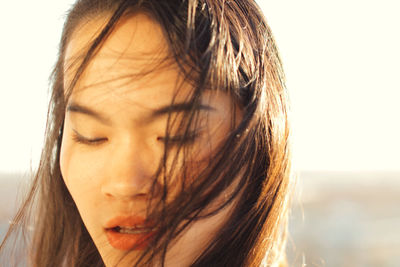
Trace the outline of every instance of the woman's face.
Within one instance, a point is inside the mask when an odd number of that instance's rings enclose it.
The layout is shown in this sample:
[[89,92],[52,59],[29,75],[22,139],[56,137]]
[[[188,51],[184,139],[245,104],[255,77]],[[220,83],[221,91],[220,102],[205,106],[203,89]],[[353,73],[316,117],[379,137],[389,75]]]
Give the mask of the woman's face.
[[[183,103],[193,89],[191,85],[183,81],[178,68],[171,60],[167,65],[164,59],[169,55],[167,43],[160,27],[154,20],[145,14],[138,13],[128,18],[121,20],[87,67],[73,90],[67,104],[60,159],[61,172],[66,185],[75,202],[86,227],[107,266],[113,266],[129,251],[128,255],[120,262],[121,266],[127,266],[149,242],[145,242],[139,247],[134,247],[140,241],[149,240],[156,230],[149,225],[144,225],[146,206],[154,176],[164,151],[164,139],[168,116],[164,112],[173,99],[175,103]],[[201,100],[199,135],[188,144],[193,152],[190,161],[196,166],[201,166],[200,162],[206,162],[218,144],[222,142],[231,129],[231,118],[232,105],[231,98],[223,92],[208,91],[204,93]],[[166,258],[166,266],[187,266],[198,256],[219,230],[231,212],[233,203],[216,215],[193,223],[169,249]],[[79,57],[96,35],[105,23],[100,19],[94,19],[78,28],[67,47],[65,69],[65,85],[70,84],[77,66],[81,62]],[[178,106],[172,117],[178,117],[183,112]],[[216,201],[223,201],[221,196]]]

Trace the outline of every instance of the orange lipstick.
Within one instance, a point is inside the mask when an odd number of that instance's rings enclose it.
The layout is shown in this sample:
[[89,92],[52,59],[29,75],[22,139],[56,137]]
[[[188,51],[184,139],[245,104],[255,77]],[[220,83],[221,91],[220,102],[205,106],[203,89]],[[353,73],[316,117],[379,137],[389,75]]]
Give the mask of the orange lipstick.
[[143,250],[147,248],[156,233],[154,226],[146,222],[145,218],[140,216],[118,216],[108,221],[105,228],[107,238],[111,246],[117,249],[126,251],[127,250]]

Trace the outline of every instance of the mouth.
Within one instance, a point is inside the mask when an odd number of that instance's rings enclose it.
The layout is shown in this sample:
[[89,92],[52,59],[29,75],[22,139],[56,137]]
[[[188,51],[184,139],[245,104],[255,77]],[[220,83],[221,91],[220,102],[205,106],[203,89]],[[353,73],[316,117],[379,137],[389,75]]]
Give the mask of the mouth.
[[119,250],[143,250],[147,248],[150,244],[153,239],[155,234],[157,233],[157,229],[151,224],[147,222],[143,217],[135,216],[118,216],[109,221],[106,225],[105,230],[107,238],[111,246]]
[[118,233],[125,234],[142,234],[147,233],[154,230],[152,229],[154,228],[138,227],[132,228],[126,227],[122,227],[118,226],[107,230],[110,230]]

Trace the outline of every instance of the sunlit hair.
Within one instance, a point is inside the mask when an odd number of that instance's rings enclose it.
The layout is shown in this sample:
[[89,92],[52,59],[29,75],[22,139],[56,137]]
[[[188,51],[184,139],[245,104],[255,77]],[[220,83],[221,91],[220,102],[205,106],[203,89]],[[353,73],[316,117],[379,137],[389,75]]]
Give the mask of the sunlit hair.
[[[242,115],[239,120],[233,118],[231,131],[196,177],[186,177],[188,165],[179,163],[178,157],[190,157],[190,147],[180,144],[173,152],[166,137],[165,152],[155,176],[152,189],[161,184],[163,189],[159,200],[149,203],[148,216],[158,222],[159,232],[152,245],[131,265],[142,266],[151,265],[157,259],[164,260],[169,246],[195,221],[213,215],[233,201],[237,201],[233,212],[217,235],[191,266],[276,266],[285,264],[285,243],[288,209],[291,186],[291,155],[289,138],[288,99],[281,63],[273,37],[259,8],[254,1],[246,0],[227,1],[221,0],[78,0],[69,12],[64,27],[59,52],[59,57],[52,76],[52,92],[47,121],[46,140],[39,167],[26,200],[16,216],[0,248],[4,257],[6,244],[12,242],[12,234],[33,224],[33,234],[22,232],[30,249],[30,266],[104,266],[100,256],[63,181],[60,170],[59,159],[66,105],[76,83],[81,75],[121,18],[135,12],[145,12],[161,24],[173,60],[180,68],[183,77],[193,85],[193,91],[187,101],[192,108],[184,114],[178,128],[185,136],[198,126],[198,107],[202,94],[207,90],[225,91],[232,99],[232,114],[239,108]],[[66,49],[73,34],[81,24],[100,16],[108,18],[108,22],[82,54],[70,85],[64,85],[65,59]],[[224,193],[231,184],[236,186],[222,205],[205,214],[204,210],[217,197]],[[173,200],[169,201],[171,176],[180,176],[179,192],[175,192]],[[173,122],[170,118],[165,134],[170,137]],[[175,159],[172,165],[165,164],[171,158]]]

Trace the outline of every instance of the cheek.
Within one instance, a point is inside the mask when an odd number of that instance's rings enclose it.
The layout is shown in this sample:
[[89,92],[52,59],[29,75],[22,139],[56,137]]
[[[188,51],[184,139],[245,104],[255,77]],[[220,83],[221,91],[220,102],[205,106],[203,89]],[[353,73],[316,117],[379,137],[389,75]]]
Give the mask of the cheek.
[[66,140],[66,135],[64,131],[62,142],[60,150],[60,160],[59,162],[60,166],[60,170],[64,181],[68,188],[68,180],[66,179],[68,176],[68,171],[70,163],[71,157],[71,153]]
[[229,134],[230,130],[230,125],[228,125],[219,121],[210,122],[211,127],[202,132],[201,138],[196,143],[191,149],[186,161],[190,167],[194,170],[198,170],[205,167],[209,166],[212,162],[221,146],[226,140]]
[[63,137],[60,153],[60,168],[63,179],[71,195],[79,210],[87,208],[94,202],[96,202],[97,197],[96,196],[100,186],[100,178],[99,174],[103,172],[97,167],[102,165],[101,164],[97,164],[101,157],[94,161],[92,155],[87,153],[82,153],[79,148],[79,147],[66,137]]
[[[200,176],[204,177],[204,175],[210,165],[212,165],[217,153],[221,146],[226,140],[231,130],[231,124],[229,119],[225,121],[220,119],[222,118],[210,116],[204,124],[208,125],[200,131],[200,135],[194,144],[188,147],[188,149],[180,152],[178,160],[174,161],[175,154],[171,153],[168,164],[175,175],[182,177],[176,181],[183,180],[186,185],[189,185],[194,182]],[[174,167],[181,167],[183,163],[184,169]],[[183,173],[179,173],[182,169]],[[172,164],[173,161],[176,165]]]
[[100,176],[101,170],[99,170],[93,162],[85,153],[80,153],[79,148],[76,147],[67,140],[63,140],[63,141],[60,153],[60,165],[61,173],[67,188],[78,210],[82,220],[86,227],[92,237],[98,236],[99,234],[97,225],[100,217],[98,208],[103,206],[101,192]]
[[[213,216],[198,220],[189,226],[177,240],[177,242],[168,250],[166,258],[166,266],[189,266],[192,261],[205,249],[221,230],[235,207],[236,203],[232,202],[224,209]],[[216,202],[222,201],[217,199]]]

